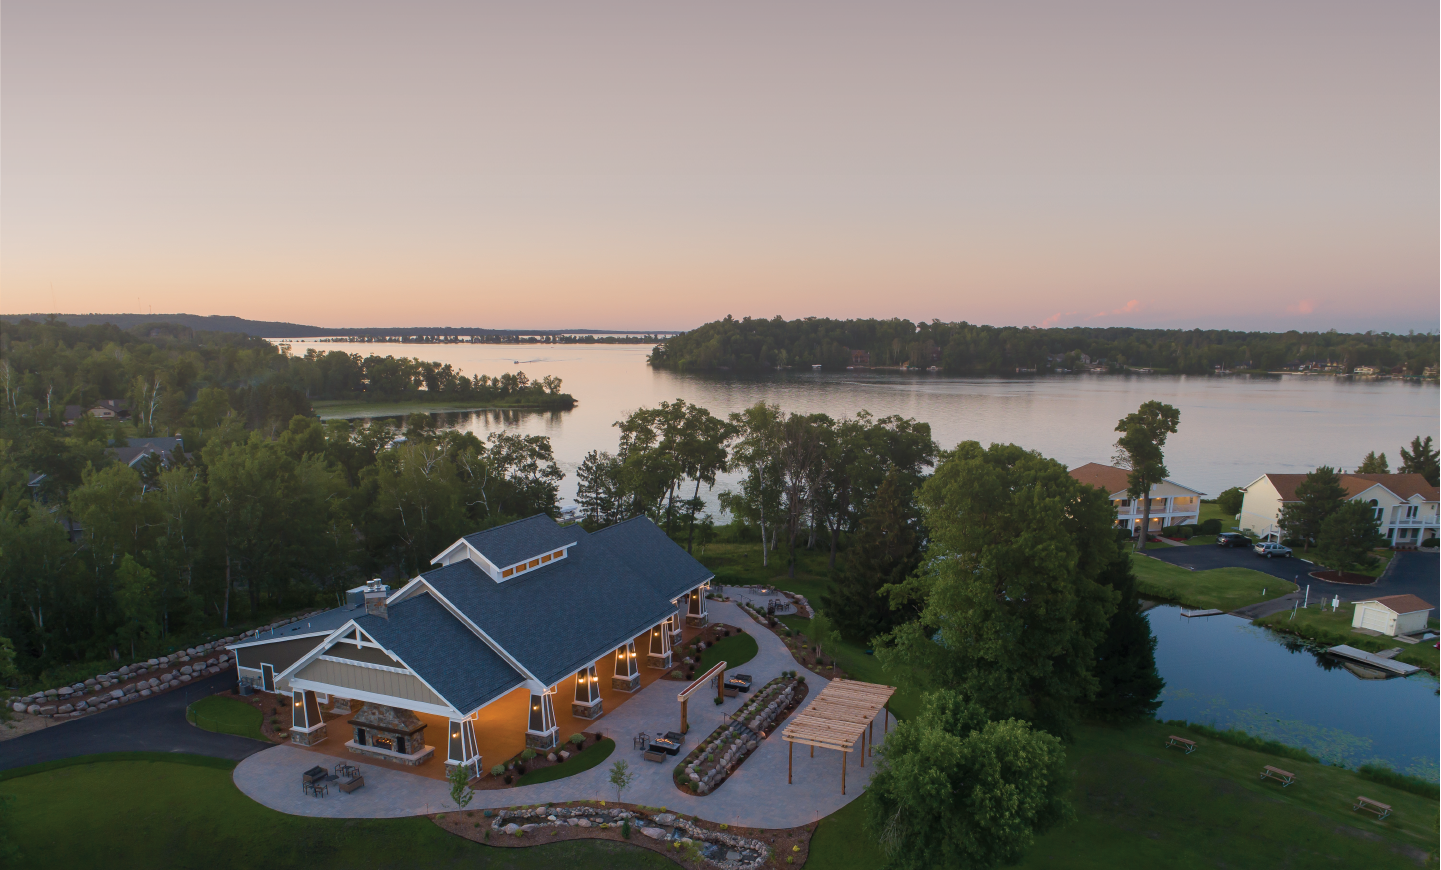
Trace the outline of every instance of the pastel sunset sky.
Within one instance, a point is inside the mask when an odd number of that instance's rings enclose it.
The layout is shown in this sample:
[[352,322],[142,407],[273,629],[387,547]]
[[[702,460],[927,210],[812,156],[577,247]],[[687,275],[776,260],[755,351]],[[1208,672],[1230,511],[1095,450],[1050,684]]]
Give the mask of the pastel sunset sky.
[[0,312],[191,312],[336,326],[432,325],[678,329],[733,316],[904,317],[1021,325],[1092,325],[1436,331],[1440,317],[1437,2],[1016,2],[1012,3],[678,2],[63,2],[7,2],[0,55]]

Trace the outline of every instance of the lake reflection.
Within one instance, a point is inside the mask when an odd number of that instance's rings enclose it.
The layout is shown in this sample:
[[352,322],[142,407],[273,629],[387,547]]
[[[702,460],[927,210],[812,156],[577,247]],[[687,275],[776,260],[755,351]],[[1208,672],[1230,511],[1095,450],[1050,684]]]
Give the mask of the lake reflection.
[[1227,615],[1189,619],[1180,616],[1180,608],[1163,605],[1147,612],[1158,640],[1157,665],[1167,684],[1158,716],[1232,728],[1308,750],[1324,760],[1352,767],[1377,760],[1395,769],[1434,780],[1438,778],[1438,705],[1436,679],[1423,672],[1407,678],[1360,679],[1335,659],[1290,638],[1267,631],[1243,619]]

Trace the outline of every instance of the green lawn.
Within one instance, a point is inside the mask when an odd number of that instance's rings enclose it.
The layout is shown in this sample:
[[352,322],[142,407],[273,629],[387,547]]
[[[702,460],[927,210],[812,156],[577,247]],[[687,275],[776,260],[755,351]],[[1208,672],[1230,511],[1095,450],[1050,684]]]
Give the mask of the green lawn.
[[[726,661],[728,669],[732,669],[748,662],[758,654],[758,642],[749,633],[740,633],[721,639],[701,653],[697,667],[697,673],[703,673],[720,661]],[[750,631],[762,631],[767,629],[756,627]]]
[[214,695],[202,699],[190,705],[187,711],[187,719],[198,727],[208,731],[237,735],[266,742],[270,742],[261,729],[262,715],[259,710],[237,699],[221,695]]
[[1133,567],[1138,580],[1137,588],[1142,595],[1173,601],[1195,608],[1216,608],[1228,612],[1244,606],[1275,598],[1293,591],[1295,584],[1261,572],[1243,568],[1224,568],[1201,571],[1193,571],[1152,558],[1132,554]]
[[615,742],[608,737],[592,745],[563,763],[553,766],[531,771],[523,775],[518,781],[518,785],[528,785],[562,779],[582,772],[596,766],[608,758],[615,749]]
[[675,870],[664,856],[634,847],[602,841],[572,841],[521,849],[494,849],[448,834],[423,817],[377,820],[325,819],[286,815],[262,807],[236,789],[231,780],[232,762],[157,753],[158,760],[88,761],[0,781],[0,797],[12,797],[2,818],[10,841],[20,853],[4,862],[7,868],[101,867],[114,868],[203,868],[213,870],[331,866],[349,868],[490,868],[510,870],[543,870],[547,868],[635,868]]
[[[1364,780],[1346,769],[1275,758],[1152,721],[1125,729],[1085,726],[1067,749],[1074,775],[1072,798],[1078,819],[1038,840],[1018,866],[1032,868],[1130,868],[1415,867],[1437,843],[1437,802]],[[812,842],[809,867],[818,870],[846,870],[878,867],[883,859],[863,828],[864,796],[821,822]],[[1392,805],[1396,812],[1383,823],[1349,809],[1358,793]],[[1297,783],[1285,789],[1257,777],[1264,764],[1274,764],[1298,775]],[[1171,732],[1197,739],[1201,748],[1189,756],[1163,745]]]
[[1294,617],[1291,610],[1274,614],[1256,622],[1261,625],[1329,645],[1344,644],[1371,652],[1380,652],[1399,647],[1403,651],[1395,657],[1400,661],[1426,668],[1436,674],[1441,663],[1434,641],[1405,644],[1386,637],[1375,637],[1353,633],[1351,625],[1354,614],[1354,604],[1343,602],[1337,611],[1321,610],[1314,598],[1309,608],[1296,610]]
[[[823,650],[827,655],[833,656],[843,670],[856,680],[894,686],[900,682],[892,675],[888,675],[874,656],[866,654],[864,647],[845,642],[827,647]],[[920,698],[918,690],[902,686],[892,697],[889,708],[896,717],[909,718],[918,711]],[[792,629],[808,635],[810,620],[795,616],[779,616],[778,620]]]
[[1215,545],[1217,539],[1217,535],[1196,535],[1186,541],[1187,546]]
[[829,590],[828,550],[797,550],[797,575],[794,579],[787,576],[787,554],[782,546],[770,554],[769,565],[762,567],[760,543],[711,543],[705,547],[705,553],[697,551],[696,558],[716,575],[715,585],[771,585],[806,596],[809,601],[818,606],[821,595]]
[[1217,504],[1202,502],[1198,518],[1198,524],[1214,518],[1220,520],[1222,524],[1222,531],[1233,531],[1236,524],[1236,517],[1223,512]]

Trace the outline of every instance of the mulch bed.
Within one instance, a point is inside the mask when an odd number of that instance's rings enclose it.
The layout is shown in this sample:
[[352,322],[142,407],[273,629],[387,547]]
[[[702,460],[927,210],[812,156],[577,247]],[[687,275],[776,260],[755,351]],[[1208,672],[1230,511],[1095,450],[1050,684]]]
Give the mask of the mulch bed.
[[[714,865],[704,861],[697,863],[685,860],[669,842],[650,839],[639,832],[639,826],[632,826],[630,839],[622,838],[620,828],[544,827],[521,837],[497,835],[490,828],[493,815],[504,815],[504,810],[492,810],[492,817],[487,817],[481,809],[432,815],[431,820],[445,831],[488,846],[503,848],[525,848],[564,840],[595,839],[608,840],[647,849],[665,856],[688,870],[710,870]],[[763,866],[803,867],[808,857],[809,843],[818,823],[787,829],[763,829],[722,825],[686,815],[687,819],[706,830],[721,831],[762,841],[772,848],[774,859]],[[611,809],[623,808],[642,813],[655,813],[658,809],[628,803],[576,801],[551,803],[549,807],[604,806]],[[792,864],[786,864],[787,856],[795,858]]]
[[[521,775],[509,769],[506,774],[512,777],[513,782],[506,782],[505,776],[497,777],[491,775],[488,766],[480,779],[471,783],[471,789],[479,791],[499,790],[514,787],[518,784]],[[522,764],[527,772],[569,764],[573,764],[573,760],[562,761],[557,754],[557,761],[552,762],[547,759],[547,753],[538,753],[536,757],[528,762],[521,762],[520,753],[504,763],[508,769],[515,764]],[[573,758],[577,752],[590,748],[606,736],[600,732],[581,732],[586,741],[578,747],[568,741],[558,745],[554,751],[566,750],[571,752]]]
[[1377,582],[1377,578],[1365,575],[1328,569],[1308,573],[1310,577],[1327,582],[1351,585],[1371,585]]
[[[261,693],[257,691],[247,696],[240,695],[235,689],[230,689],[229,696],[253,707],[262,713],[261,731],[266,737],[278,743],[289,743],[288,728],[286,724],[290,718],[290,710],[276,700],[281,696]],[[279,719],[278,724],[272,725],[271,718]]]

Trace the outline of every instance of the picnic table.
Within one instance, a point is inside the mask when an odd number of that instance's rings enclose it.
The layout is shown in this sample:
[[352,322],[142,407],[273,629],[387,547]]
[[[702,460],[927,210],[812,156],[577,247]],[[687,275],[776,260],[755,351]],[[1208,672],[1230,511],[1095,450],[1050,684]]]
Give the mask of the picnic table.
[[1265,765],[1260,775],[1260,779],[1273,778],[1281,782],[1283,788],[1288,786],[1294,783],[1296,778],[1294,774],[1270,765]]
[[1361,809],[1365,809],[1378,814],[1378,820],[1383,820],[1391,814],[1392,810],[1392,806],[1361,796],[1357,796],[1357,802],[1353,807],[1353,812]]
[[1186,754],[1189,754],[1197,749],[1197,744],[1191,740],[1174,735],[1169,735],[1166,747],[1170,747],[1174,746],[1183,749]]

